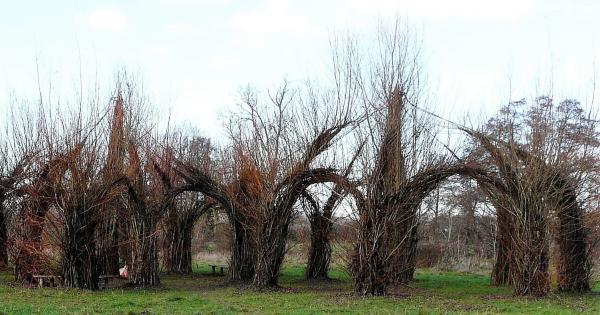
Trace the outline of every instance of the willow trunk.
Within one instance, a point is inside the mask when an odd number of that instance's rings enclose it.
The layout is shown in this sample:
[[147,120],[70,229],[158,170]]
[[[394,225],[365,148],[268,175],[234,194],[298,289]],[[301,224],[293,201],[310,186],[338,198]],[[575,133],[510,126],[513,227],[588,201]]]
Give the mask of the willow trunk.
[[558,247],[557,269],[558,273],[558,289],[562,291],[581,292],[586,292],[590,290],[590,282],[591,264],[589,255],[586,229],[584,225],[583,214],[583,210],[578,206],[577,201],[575,199],[566,201],[567,206],[560,209],[558,213],[558,231],[556,239],[556,243]]
[[367,296],[371,295],[376,296],[384,295],[387,291],[387,287],[390,281],[389,276],[389,266],[385,263],[386,259],[384,251],[384,239],[379,231],[383,229],[383,225],[385,221],[380,211],[372,211],[365,209],[366,213],[360,223],[359,234],[355,251],[352,258],[351,267],[351,271],[353,278],[355,292],[360,295]]
[[164,257],[165,255],[164,263],[164,267],[169,273],[184,274],[188,274],[192,273],[192,228],[188,227],[186,223],[182,224],[174,225],[168,228],[165,238],[166,243]]
[[83,227],[78,224],[66,229],[65,242],[63,245],[63,252],[61,264],[62,274],[65,286],[74,288],[94,290],[98,289],[99,273],[99,262],[96,255],[95,236],[93,230],[84,226]]
[[130,282],[136,285],[143,286],[154,286],[160,284],[159,271],[158,251],[157,246],[157,234],[152,220],[142,220],[138,220],[138,226],[131,228],[136,231],[135,239],[132,243],[133,246],[132,251],[132,259],[130,275]]
[[418,242],[418,234],[417,232],[418,224],[416,208],[412,207],[406,207],[399,210],[399,217],[393,226],[388,228],[390,238],[388,242],[390,256],[389,261],[391,282],[395,284],[407,284],[413,281],[416,264],[416,257]]
[[256,247],[253,242],[252,239],[251,231],[246,228],[243,223],[236,220],[232,220],[232,241],[231,256],[229,270],[230,280],[234,282],[251,282],[254,277],[255,271],[256,251]]
[[311,242],[310,246],[307,266],[305,275],[307,279],[321,280],[325,279],[329,279],[328,272],[331,259],[331,251],[330,236],[333,224],[330,217],[329,219],[321,213],[316,213],[310,217],[311,231]]
[[515,295],[522,296],[530,296],[541,297],[546,295],[550,288],[548,266],[549,268],[549,245],[545,214],[541,206],[525,207],[520,210],[516,219],[515,227],[512,239],[510,262],[510,273]]
[[[288,231],[290,222],[287,219],[286,222],[273,222],[264,224],[262,232],[258,239],[255,275],[253,281],[253,287],[260,289],[274,287],[278,287],[278,279],[281,267],[285,256]],[[276,220],[281,218],[271,218]]]
[[500,207],[497,207],[497,221],[496,244],[496,260],[492,271],[491,280],[491,284],[495,286],[499,286],[511,284],[510,275],[510,260],[511,232],[510,214]]
[[120,237],[118,232],[119,226],[123,224],[118,219],[114,218],[103,222],[101,224],[99,239],[99,257],[98,257],[100,268],[100,274],[105,275],[119,275],[119,264],[120,260],[119,253],[119,249]]

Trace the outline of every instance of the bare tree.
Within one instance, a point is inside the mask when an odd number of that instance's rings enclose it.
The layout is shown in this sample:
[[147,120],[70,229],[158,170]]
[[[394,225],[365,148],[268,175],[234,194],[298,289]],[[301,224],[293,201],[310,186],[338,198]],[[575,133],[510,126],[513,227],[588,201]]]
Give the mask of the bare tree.
[[14,265],[15,278],[25,282],[31,282],[33,274],[53,273],[52,262],[52,257],[46,249],[49,245],[48,234],[44,232],[46,225],[55,223],[49,221],[46,216],[53,206],[54,195],[52,188],[52,184],[61,178],[66,170],[66,156],[71,153],[57,150],[55,139],[58,135],[56,122],[40,102],[39,107],[34,112],[27,104],[21,107],[22,111],[17,113],[16,106],[11,113],[11,123],[12,133],[10,138],[10,149],[15,153],[22,153],[29,152],[27,171],[27,176],[17,189],[17,193],[12,204],[14,211],[11,228],[8,239],[8,246],[10,259]]
[[105,272],[114,272],[115,263],[125,263],[129,270],[129,279],[132,284],[143,286],[152,286],[160,283],[159,274],[158,244],[159,224],[167,210],[174,202],[175,194],[171,191],[173,183],[172,156],[169,147],[169,134],[160,134],[153,118],[153,112],[148,99],[135,79],[123,74],[118,77],[114,100],[115,106],[110,131],[107,160],[103,166],[102,177],[109,178],[120,172],[124,178],[122,182],[126,189],[118,190],[119,199],[113,200],[115,207],[111,209],[111,203],[105,203],[103,210],[105,219],[102,231],[105,232],[101,250],[104,256]]
[[503,189],[488,190],[492,198],[499,201],[495,204],[505,208],[511,216],[511,238],[509,258],[511,279],[517,295],[524,295],[543,296],[548,292],[549,286],[548,270],[549,246],[547,230],[548,226],[548,214],[544,200],[544,192],[548,184],[544,168],[537,164],[529,164],[524,167],[520,167],[520,160],[513,149],[494,145],[490,139],[481,133],[470,131],[466,131],[476,138],[491,155],[497,168],[498,184]]
[[336,180],[340,178],[333,168],[311,166],[350,123],[351,119],[347,103],[340,103],[330,98],[325,99],[332,108],[326,110],[324,105],[313,98],[307,103],[293,103],[292,91],[286,83],[274,95],[270,95],[265,106],[253,91],[245,91],[240,114],[231,116],[228,130],[232,144],[230,169],[231,185],[219,184],[204,173],[188,167],[183,175],[191,186],[187,188],[202,192],[220,202],[228,215],[233,229],[233,242],[231,266],[232,280],[250,280],[259,288],[276,286],[279,273],[286,250],[286,242],[294,211],[294,204],[299,200],[302,193],[309,185]]
[[[352,264],[356,292],[376,295],[385,294],[387,285],[394,282],[403,283],[412,280],[414,268],[417,240],[418,210],[422,201],[439,183],[436,173],[444,173],[449,166],[436,140],[436,130],[432,118],[417,110],[417,106],[423,105],[421,68],[417,43],[403,24],[398,19],[391,29],[381,28],[370,63],[361,66],[346,75],[357,73],[365,115],[362,129],[358,129],[358,139],[368,142],[360,167],[365,193],[364,209],[358,208],[359,238]],[[354,49],[346,49],[346,58],[351,60]]]
[[98,174],[100,168],[98,164],[100,153],[90,142],[94,141],[88,138],[86,142],[82,142],[72,151],[73,155],[68,157],[67,168],[63,179],[54,183],[53,188],[56,198],[55,202],[57,221],[63,223],[58,227],[61,237],[61,264],[63,280],[66,286],[90,289],[97,289],[100,269],[97,241],[98,228],[103,218],[102,212],[99,210],[102,205],[119,197],[119,191],[114,188],[125,179],[121,176],[105,181]]
[[498,211],[499,224],[504,220],[505,235],[510,235],[509,240],[503,240],[505,253],[511,258],[504,266],[496,265],[494,275],[506,277],[506,268],[510,273],[509,281],[514,282],[516,294],[544,295],[548,290],[548,230],[552,228],[558,249],[559,290],[589,291],[589,275],[591,267],[587,234],[584,222],[584,208],[592,200],[597,182],[594,178],[594,170],[598,162],[594,154],[598,146],[598,133],[595,120],[586,115],[577,101],[565,100],[556,106],[549,97],[542,97],[527,108],[525,101],[515,102],[504,108],[499,116],[491,120],[487,127],[493,134],[487,137],[478,132],[475,136],[492,158],[492,164],[496,165],[499,181],[503,181],[505,194],[496,195],[492,199]]

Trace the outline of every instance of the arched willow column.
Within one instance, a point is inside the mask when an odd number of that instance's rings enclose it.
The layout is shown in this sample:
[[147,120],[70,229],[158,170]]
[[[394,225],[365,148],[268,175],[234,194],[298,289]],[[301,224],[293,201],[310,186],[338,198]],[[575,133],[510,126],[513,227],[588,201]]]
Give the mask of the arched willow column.
[[589,255],[588,233],[584,223],[584,211],[578,203],[575,190],[561,176],[557,176],[557,211],[556,216],[558,221],[555,238],[558,249],[558,257],[556,257],[558,278],[558,289],[562,291],[581,292],[586,292],[590,290],[591,261]]
[[251,224],[250,219],[245,216],[242,204],[234,201],[232,194],[236,189],[229,189],[214,180],[205,172],[192,166],[177,162],[176,172],[186,181],[186,185],[176,189],[175,194],[186,191],[193,191],[202,193],[219,203],[227,215],[231,228],[232,235],[231,254],[229,264],[229,276],[231,281],[248,282],[252,280],[255,272],[256,248],[249,226]]

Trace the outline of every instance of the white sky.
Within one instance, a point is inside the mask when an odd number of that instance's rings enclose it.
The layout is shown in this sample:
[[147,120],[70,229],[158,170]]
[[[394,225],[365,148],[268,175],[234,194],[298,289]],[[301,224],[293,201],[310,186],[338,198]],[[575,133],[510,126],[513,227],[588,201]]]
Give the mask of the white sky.
[[584,0],[513,0],[495,1],[473,0],[397,0],[363,1],[355,0],[315,1],[268,0],[254,1],[214,0],[46,1],[0,1],[0,104],[7,104],[10,95],[34,98],[36,94],[36,58],[42,77],[42,85],[52,81],[53,89],[66,95],[78,84],[81,65],[84,83],[91,83],[97,78],[108,85],[116,72],[123,68],[139,74],[155,103],[166,112],[171,111],[176,121],[185,121],[200,128],[207,136],[218,136],[220,128],[219,115],[235,102],[239,88],[249,83],[262,88],[274,87],[284,78],[294,81],[327,71],[329,56],[329,39],[336,33],[348,31],[365,36],[374,34],[378,20],[402,16],[422,35],[424,53],[423,57],[438,113],[455,120],[467,113],[476,118],[488,114],[510,98],[532,97],[553,87],[556,95],[580,98],[583,103],[590,103],[600,55],[600,1]]

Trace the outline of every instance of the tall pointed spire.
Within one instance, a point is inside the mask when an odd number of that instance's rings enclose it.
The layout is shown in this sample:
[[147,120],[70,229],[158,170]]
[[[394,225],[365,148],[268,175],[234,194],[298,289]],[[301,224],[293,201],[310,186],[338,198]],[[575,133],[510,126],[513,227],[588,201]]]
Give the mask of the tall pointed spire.
[[108,148],[108,153],[107,162],[105,168],[105,175],[111,174],[114,172],[122,172],[124,163],[124,147],[125,143],[124,134],[124,102],[120,90],[115,99],[109,139]]

